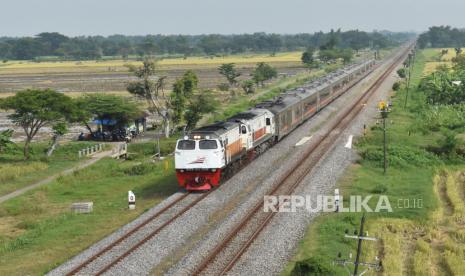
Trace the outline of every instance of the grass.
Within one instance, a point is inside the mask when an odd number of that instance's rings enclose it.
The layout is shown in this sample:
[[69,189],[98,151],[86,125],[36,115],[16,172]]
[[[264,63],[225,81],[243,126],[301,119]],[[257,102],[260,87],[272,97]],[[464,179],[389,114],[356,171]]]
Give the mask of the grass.
[[44,141],[40,143],[33,143],[31,146],[31,156],[30,160],[24,160],[22,153],[21,143],[4,153],[0,153],[0,195],[4,195],[13,191],[34,183],[73,166],[79,162],[77,151],[88,146],[95,144],[94,142],[71,142],[64,144],[58,148],[50,158],[45,158],[45,152],[48,146]]
[[[168,167],[162,162],[154,164],[146,162],[154,152],[153,144],[135,144],[130,146],[129,151],[133,154],[131,160],[123,162],[106,158],[89,167],[71,175],[59,178],[51,184],[47,185],[6,202],[0,206],[0,265],[0,275],[21,275],[42,274],[57,266],[144,212],[147,208],[151,207],[179,189],[173,171],[172,157],[167,159]],[[72,202],[89,201],[94,202],[94,213],[80,215],[71,213],[69,209]],[[127,206],[127,190],[132,190],[137,196],[137,207],[135,211],[128,211]],[[168,142],[162,146],[162,151],[167,152],[170,146]],[[139,170],[141,163],[149,169]]]
[[[365,226],[370,235],[380,238],[377,242],[364,242],[362,260],[373,263],[376,255],[383,259],[383,270],[378,275],[460,275],[465,269],[463,260],[465,251],[464,210],[465,167],[461,164],[453,165],[426,151],[429,146],[437,146],[437,139],[442,136],[440,132],[423,133],[418,126],[417,112],[424,101],[421,91],[412,88],[408,109],[404,109],[405,89],[392,96],[393,109],[389,116],[388,123],[389,166],[387,175],[383,177],[382,162],[382,132],[380,127],[374,125],[365,137],[358,139],[356,145],[362,157],[359,163],[352,166],[338,184],[345,198],[344,203],[349,195],[371,195],[375,198],[382,194],[388,196],[393,212],[371,213],[367,214],[367,222]],[[356,241],[344,238],[344,231],[358,229],[361,213],[322,214],[311,224],[299,245],[296,254],[283,271],[282,275],[290,275],[296,262],[304,261],[312,257],[321,257],[324,265],[330,266],[335,275],[343,275],[348,273],[343,267],[330,265],[340,251],[344,259],[356,252]],[[412,87],[416,87],[420,79],[425,73],[424,66],[438,57],[438,50],[429,49],[418,53],[412,77]],[[370,206],[373,208],[377,201],[375,199]],[[376,275],[373,271],[366,275]]]

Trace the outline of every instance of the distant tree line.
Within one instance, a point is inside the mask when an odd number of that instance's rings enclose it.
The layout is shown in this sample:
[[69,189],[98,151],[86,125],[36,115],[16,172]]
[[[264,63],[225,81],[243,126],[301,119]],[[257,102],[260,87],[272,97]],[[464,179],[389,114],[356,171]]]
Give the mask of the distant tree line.
[[430,27],[428,31],[420,35],[418,40],[418,44],[420,48],[424,48],[428,47],[437,48],[450,47],[459,48],[465,46],[465,30],[463,29],[452,28],[451,26],[434,26]]
[[194,55],[215,55],[250,52],[265,52],[290,51],[304,49],[309,47],[318,48],[328,42],[334,34],[338,36],[336,48],[351,48],[357,50],[368,47],[375,47],[382,48],[396,45],[410,38],[412,34],[407,33],[375,32],[366,32],[354,30],[344,32],[337,30],[330,33],[319,32],[312,34],[305,33],[301,34],[286,35],[262,33],[231,35],[212,34],[208,35],[156,35],[136,36],[114,35],[106,37],[102,36],[88,36],[70,37],[57,33],[41,33],[33,37],[12,38],[8,37],[0,37],[0,59],[7,60],[29,60],[49,56],[54,56],[66,59],[98,59],[104,56],[120,56],[124,58],[131,56],[141,56],[175,54],[187,56]]

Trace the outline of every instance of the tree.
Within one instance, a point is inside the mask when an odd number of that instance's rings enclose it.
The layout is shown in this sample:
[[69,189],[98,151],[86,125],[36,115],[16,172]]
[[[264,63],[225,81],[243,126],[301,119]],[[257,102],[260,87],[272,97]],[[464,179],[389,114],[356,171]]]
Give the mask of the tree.
[[353,53],[352,49],[348,48],[346,49],[342,49],[340,55],[340,56],[343,60],[344,64],[350,63],[351,62],[353,57]]
[[309,48],[304,52],[303,53],[301,57],[301,60],[304,64],[305,65],[309,67],[313,64],[314,60],[313,56],[314,54],[314,50],[313,48]]
[[320,46],[320,50],[329,50],[333,49],[339,44],[340,40],[340,28],[336,33],[332,28],[329,34],[328,33],[328,37],[327,42]]
[[462,76],[463,72],[450,72],[449,68],[444,68],[444,69],[437,71],[425,78],[420,82],[420,89],[425,93],[427,102],[433,105],[451,105],[463,103],[465,100],[465,83],[464,81],[457,83],[454,82],[461,79],[465,79],[465,76]]
[[173,89],[170,98],[170,109],[172,110],[173,116],[172,120],[174,125],[178,125],[181,121],[186,108],[187,101],[189,101],[194,95],[194,93],[197,89],[198,81],[198,77],[193,71],[189,70],[185,72],[182,78],[177,80],[173,85]]
[[196,74],[191,70],[189,70],[185,72],[182,78],[183,86],[183,92],[185,97],[189,97],[192,96],[192,95],[197,88],[198,84],[198,78]]
[[277,71],[271,66],[270,65],[263,62],[259,62],[261,63],[257,63],[257,65],[252,74],[254,82],[258,85],[264,86],[264,82],[273,78],[277,77]]
[[255,92],[255,82],[252,80],[246,80],[242,82],[241,85],[242,88],[246,94],[251,94]]
[[[68,37],[58,33],[41,33],[34,37],[6,37],[0,39],[0,59],[33,59],[42,56],[62,56],[79,60],[99,58],[103,55],[115,56],[119,55],[126,59],[131,55],[152,56],[156,53],[165,54],[180,54],[186,57],[193,54],[219,55],[233,53],[258,52],[269,52],[274,53],[281,50],[294,51],[304,47],[321,47],[321,50],[337,48],[351,48],[357,50],[371,46],[382,48],[393,46],[412,38],[414,34],[404,33],[376,32],[367,33],[356,30],[343,32],[339,30],[328,33],[318,32],[314,34],[305,34],[285,35],[261,33],[234,35],[158,35],[135,36],[113,35],[107,37],[97,36],[90,36]],[[449,28],[435,33],[443,33],[434,39],[442,43],[439,39],[445,38],[450,47],[462,46],[464,41],[464,31]]]
[[37,35],[37,39],[43,43],[44,44],[43,53],[45,55],[52,55],[59,54],[57,51],[63,43],[64,43],[69,40],[69,38],[63,35],[56,32],[48,33],[49,32],[44,32]]
[[10,129],[6,129],[8,130],[1,131],[0,134],[0,153],[4,151],[7,147],[13,144],[14,144],[11,140],[12,136],[14,131]]
[[186,111],[184,114],[184,118],[186,122],[186,129],[193,129],[201,118],[203,114],[214,112],[218,103],[215,101],[211,91],[206,90],[200,92],[200,94],[193,98],[190,101]]
[[128,66],[130,71],[140,80],[131,82],[127,86],[127,91],[132,94],[145,99],[149,106],[148,109],[152,114],[155,114],[162,118],[163,121],[165,137],[169,137],[170,133],[170,123],[169,102],[169,98],[165,96],[164,90],[165,76],[161,77],[156,76],[156,65],[154,60],[144,58],[143,65],[139,67],[133,66]]
[[184,93],[184,80],[180,79],[173,84],[173,88],[172,92],[170,96],[170,106],[172,110],[173,114],[172,120],[174,126],[180,123],[181,119],[182,119],[185,107],[186,101],[186,97]]
[[236,71],[234,63],[229,63],[225,64],[222,64],[218,69],[220,74],[222,75],[226,78],[229,83],[229,84],[233,86],[237,84],[237,79],[241,74]]
[[78,114],[86,114],[79,119],[85,118],[85,116],[90,116],[87,118],[103,121],[107,120],[115,122],[115,128],[125,126],[141,115],[142,111],[138,107],[136,103],[130,100],[120,96],[105,94],[90,94],[92,95],[87,95],[79,99],[80,105],[85,108],[85,112]]
[[71,98],[63,94],[52,90],[47,89],[45,90],[27,90],[18,92],[16,95],[9,97],[2,101],[0,107],[9,110],[14,110],[14,113],[7,117],[15,123],[15,124],[22,127],[26,135],[23,152],[26,159],[29,159],[29,147],[31,142],[40,129],[45,126],[52,126],[60,122],[69,120],[74,111],[74,104]]
[[347,63],[351,61],[353,57],[353,51],[350,49],[343,49],[335,48],[331,49],[319,50],[319,58],[323,61],[328,62],[330,61],[334,61],[338,59],[343,59],[343,63]]

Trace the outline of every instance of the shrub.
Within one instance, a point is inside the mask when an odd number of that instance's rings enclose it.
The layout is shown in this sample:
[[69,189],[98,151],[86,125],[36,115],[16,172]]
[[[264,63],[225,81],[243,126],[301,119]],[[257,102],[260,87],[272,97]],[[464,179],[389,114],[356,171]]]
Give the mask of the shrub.
[[395,91],[399,91],[401,86],[400,82],[395,82],[392,87],[393,90]]
[[406,72],[405,68],[399,68],[401,69],[397,70],[397,73],[400,78],[405,78],[406,76]]
[[377,194],[382,194],[386,193],[387,189],[388,190],[386,186],[382,184],[380,184],[376,186],[371,190],[372,193]]
[[132,166],[132,167],[125,170],[124,171],[125,174],[130,175],[143,175],[147,174],[152,171],[156,169],[155,168],[154,164],[150,163],[141,163],[143,164],[139,164]]
[[[390,166],[401,167],[412,165],[420,166],[435,165],[440,164],[441,162],[437,155],[432,154],[432,153],[420,148],[415,148],[407,146],[402,146],[392,145],[388,147],[387,154],[387,161]],[[370,161],[379,166],[383,166],[384,155],[383,148],[374,146],[370,146],[365,148],[361,149],[360,153],[362,157],[365,161]]]
[[318,275],[329,275],[333,274],[333,272],[331,268],[322,258],[318,257],[311,257],[309,259],[297,262],[296,263],[291,273],[292,276],[297,276]]

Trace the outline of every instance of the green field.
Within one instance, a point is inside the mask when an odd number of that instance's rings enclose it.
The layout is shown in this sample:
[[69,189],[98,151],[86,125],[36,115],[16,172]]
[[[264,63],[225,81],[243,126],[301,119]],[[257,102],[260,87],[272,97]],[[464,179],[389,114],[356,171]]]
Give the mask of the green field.
[[0,196],[11,192],[60,172],[75,165],[80,161],[78,158],[78,151],[95,144],[94,142],[77,142],[67,143],[59,147],[51,157],[46,158],[45,155],[48,145],[45,141],[40,143],[33,143],[31,147],[31,159],[26,161],[22,154],[22,143],[16,145],[9,150],[0,154]]
[[[138,216],[146,209],[155,205],[178,190],[173,168],[172,159],[168,159],[170,164],[166,170],[164,164],[159,163],[152,165],[150,160],[155,151],[155,142],[136,144],[130,144],[130,160],[120,161],[104,159],[89,167],[71,175],[61,177],[47,185],[6,202],[0,205],[0,221],[2,226],[0,230],[0,275],[42,274],[55,267]],[[221,106],[217,112],[211,116],[207,116],[204,120],[208,121],[229,116],[253,106],[254,102],[270,98],[278,94],[283,90],[293,88],[308,80],[324,73],[323,71],[315,71],[288,78],[282,79],[257,90],[255,94],[235,96]],[[53,168],[59,170],[58,164],[65,166],[64,160],[69,156],[75,156],[77,149],[83,147],[82,143],[70,142],[58,150],[51,160],[43,160],[45,144],[34,145],[34,153],[31,164],[43,162],[48,165],[31,174],[36,179],[47,176]],[[71,203],[80,201],[94,201],[94,212],[89,215],[74,215],[69,210]],[[132,212],[127,210],[127,190],[133,190],[138,197],[137,210]],[[173,151],[176,137],[161,140],[163,156]],[[1,158],[10,163],[16,157],[18,164],[30,164],[22,160],[19,150]],[[8,189],[18,188],[24,185],[27,181],[18,176],[15,181],[3,188]],[[68,165],[76,164],[76,157],[72,157]]]
[[[388,173],[384,177],[382,167],[382,129],[377,126],[372,127],[367,136],[357,140],[357,148],[362,157],[359,163],[352,166],[338,184],[347,201],[348,195],[387,195],[393,208],[393,213],[367,213],[366,229],[370,235],[381,239],[376,242],[364,242],[362,260],[373,263],[377,255],[383,260],[383,268],[379,275],[460,275],[465,269],[463,264],[465,245],[465,233],[463,229],[465,202],[464,192],[465,178],[465,167],[461,159],[444,159],[427,151],[427,149],[437,147],[444,134],[440,131],[427,132],[422,128],[425,123],[422,118],[418,116],[425,100],[423,92],[415,89],[424,73],[425,65],[438,57],[438,50],[425,50],[418,53],[412,77],[412,89],[408,108],[404,110],[405,87],[392,95],[393,108],[388,120]],[[321,214],[310,226],[295,255],[282,274],[290,275],[296,263],[311,265],[327,271],[322,274],[347,275],[347,270],[340,266],[334,266],[332,262],[340,251],[343,258],[348,258],[350,252],[355,258],[357,241],[344,238],[344,232],[347,228],[351,232],[359,228],[361,213]],[[407,203],[412,207],[416,201],[416,208],[404,208]],[[378,275],[374,271],[365,275]]]
[[[173,171],[173,162],[171,158],[167,159],[168,166],[162,162],[153,164],[150,160],[155,151],[155,143],[130,145],[131,160],[123,161],[108,159],[102,159],[95,164],[87,168],[68,176],[61,177],[47,185],[10,200],[0,205],[0,275],[35,275],[44,273],[78,253],[144,212],[148,208],[153,206],[178,190],[178,186]],[[90,214],[73,214],[70,210],[70,206],[73,202],[92,201],[94,205],[94,211]],[[128,211],[127,206],[127,193],[131,189],[137,196],[137,207],[135,211]],[[166,153],[172,150],[174,139],[162,141],[162,152]]]

